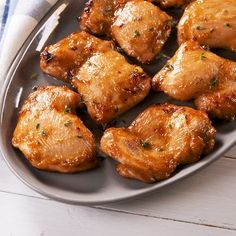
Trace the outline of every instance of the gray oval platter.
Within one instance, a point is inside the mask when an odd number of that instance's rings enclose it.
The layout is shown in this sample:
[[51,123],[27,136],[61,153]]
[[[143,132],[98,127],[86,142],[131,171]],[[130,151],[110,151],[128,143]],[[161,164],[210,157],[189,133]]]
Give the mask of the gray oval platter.
[[[39,56],[40,52],[45,46],[56,42],[70,33],[79,30],[79,25],[76,19],[81,13],[84,6],[85,0],[77,1],[79,0],[66,1],[64,0],[57,3],[37,26],[34,30],[18,53],[7,74],[3,79],[5,82],[1,92],[0,109],[1,107],[1,121],[0,126],[1,142],[0,140],[1,151],[8,165],[18,178],[35,190],[44,195],[51,198],[68,203],[90,205],[100,204],[128,199],[152,192],[165,186],[175,182],[189,175],[206,166],[221,156],[231,147],[236,143],[236,122],[225,123],[216,120],[214,124],[217,129],[217,142],[214,151],[210,154],[204,157],[197,163],[179,168],[171,178],[151,185],[138,182],[134,180],[128,180],[121,177],[115,172],[114,163],[111,159],[106,158],[101,162],[101,166],[97,169],[82,173],[74,174],[63,174],[40,171],[31,167],[20,152],[12,147],[11,142],[12,134],[16,124],[18,113],[25,99],[31,91],[32,86],[45,85],[62,85],[62,83],[45,75],[40,71],[39,64]],[[133,119],[150,104],[166,102],[167,101],[178,104],[193,105],[190,103],[182,103],[172,100],[161,93],[157,94],[151,93],[143,102],[120,117],[116,121],[113,125],[118,126],[128,126]],[[166,56],[161,56],[153,64],[144,66],[144,68],[150,75],[154,75],[164,64],[166,60]],[[177,47],[175,36],[175,30],[173,30],[172,36],[165,46],[162,55],[173,55]],[[92,123],[85,112],[80,112],[80,115],[88,127],[92,129],[98,141],[102,133],[101,129]],[[229,58],[236,60],[236,55],[232,53],[217,50],[216,53]],[[174,16],[182,14],[178,11],[172,9],[167,12]],[[37,78],[30,76],[37,73]]]

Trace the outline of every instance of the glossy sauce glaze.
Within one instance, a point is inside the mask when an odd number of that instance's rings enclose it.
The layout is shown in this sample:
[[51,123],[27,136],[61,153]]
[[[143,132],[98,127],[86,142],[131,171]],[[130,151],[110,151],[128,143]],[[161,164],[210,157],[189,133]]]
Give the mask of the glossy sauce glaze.
[[196,42],[187,42],[182,44],[175,54],[173,58],[170,59],[165,67],[155,75],[152,81],[152,86],[155,91],[163,91],[171,97],[182,101],[186,101],[191,99],[195,99],[195,103],[198,109],[202,110],[208,113],[211,117],[215,117],[223,119],[231,120],[235,119],[236,113],[236,62],[231,61],[220,57],[213,53],[204,49]]
[[195,110],[191,108],[167,104],[160,105],[152,105],[139,115],[128,128],[111,128],[106,130],[101,140],[101,147],[102,151],[112,158],[119,162],[117,169],[118,173],[124,177],[129,178],[137,179],[147,183],[151,183],[168,178],[179,165],[192,163],[198,161],[201,156],[210,152],[214,148],[215,131],[207,115],[203,112]]
[[178,38],[179,44],[189,40],[194,40],[198,41],[202,45],[207,45],[211,48],[222,48],[231,50],[236,51],[236,0],[196,0],[187,6],[183,15],[178,25]]

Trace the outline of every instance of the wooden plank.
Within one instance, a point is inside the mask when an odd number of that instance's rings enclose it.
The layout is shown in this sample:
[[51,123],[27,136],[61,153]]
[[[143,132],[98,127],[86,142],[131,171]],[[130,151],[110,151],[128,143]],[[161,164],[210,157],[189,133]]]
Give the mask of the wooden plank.
[[236,179],[236,160],[230,159],[222,158],[207,168],[192,176],[182,181],[165,188],[158,192],[156,192],[149,196],[143,197],[134,201],[129,201],[113,204],[105,205],[111,209],[117,209],[124,211],[131,212],[135,214],[140,214],[163,218],[169,218],[177,220],[192,222],[202,224],[212,225],[225,228],[236,229]]
[[99,236],[110,235],[114,236],[131,235],[143,235],[145,234],[150,236],[163,235],[188,235],[197,236],[201,235],[222,236],[231,236],[235,235],[235,231],[204,226],[173,221],[121,213],[117,212],[100,210],[86,207],[72,206],[41,199],[32,198],[4,193],[0,193],[0,203],[1,209],[0,213],[1,227],[1,235],[15,235],[19,236],[36,235],[46,236],[53,235],[61,236],[68,235],[78,235],[89,236],[94,235]]
[[[184,221],[199,224],[205,224],[230,229],[236,229],[236,192],[235,188],[236,182],[236,176],[235,172],[236,166],[236,160],[232,159],[222,158],[207,168],[186,179],[181,182],[172,185],[141,199],[133,200],[126,202],[111,204],[102,207],[107,209],[132,213],[136,214],[175,220],[180,221]],[[12,192],[36,197],[40,197],[42,196],[31,190],[19,181],[8,169],[3,161],[0,161],[0,191]]]

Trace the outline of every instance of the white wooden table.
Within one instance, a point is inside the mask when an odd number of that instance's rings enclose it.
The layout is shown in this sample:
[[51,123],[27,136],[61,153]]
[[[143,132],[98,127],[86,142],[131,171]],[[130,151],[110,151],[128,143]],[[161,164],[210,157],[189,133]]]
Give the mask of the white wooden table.
[[38,194],[31,190],[23,184],[10,172],[2,158],[0,160],[0,235],[5,236],[12,235],[21,236],[72,236],[76,235],[87,236],[107,236],[126,235],[131,236],[135,235],[162,236],[177,235],[186,236],[200,236],[205,235],[210,236],[214,235],[221,236],[236,235],[236,147],[223,157],[205,169],[186,179],[180,182],[165,188],[148,196],[135,200],[102,206],[96,207],[90,207],[67,205],[50,200]]

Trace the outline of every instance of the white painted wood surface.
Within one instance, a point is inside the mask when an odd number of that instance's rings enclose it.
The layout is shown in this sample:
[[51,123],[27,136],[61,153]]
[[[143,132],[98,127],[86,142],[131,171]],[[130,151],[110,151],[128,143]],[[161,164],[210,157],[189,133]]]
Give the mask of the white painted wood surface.
[[10,171],[3,160],[0,158],[0,235],[17,235],[32,236],[37,235],[41,236],[82,235],[143,235],[144,233],[150,235],[197,235],[236,235],[236,148],[205,169],[186,179],[178,183],[172,185],[152,194],[138,199],[125,202],[109,204],[104,206],[90,207],[73,206],[60,203],[48,199],[34,192],[18,180]]

